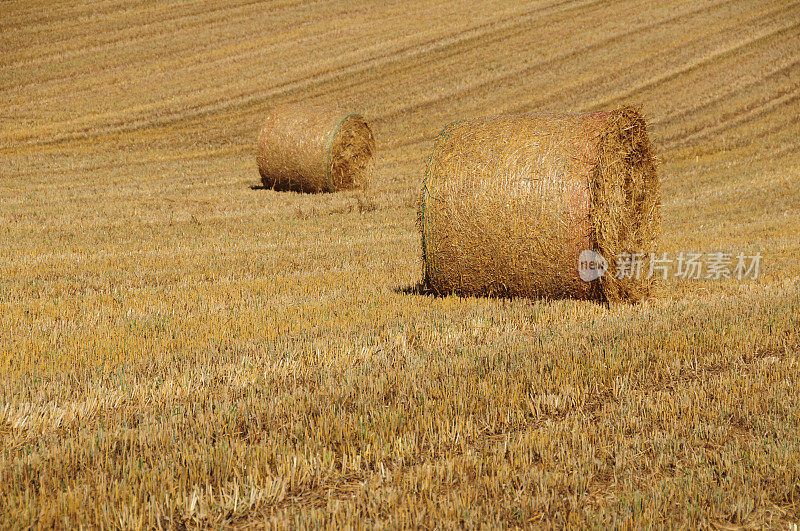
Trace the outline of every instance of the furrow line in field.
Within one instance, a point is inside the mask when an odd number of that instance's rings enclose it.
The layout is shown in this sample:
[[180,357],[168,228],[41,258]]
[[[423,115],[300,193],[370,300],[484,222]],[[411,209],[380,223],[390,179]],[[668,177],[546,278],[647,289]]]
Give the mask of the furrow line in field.
[[694,105],[674,112],[669,113],[657,119],[651,121],[652,124],[658,124],[678,121],[679,120],[712,108],[733,96],[746,92],[752,91],[758,87],[780,78],[788,78],[791,71],[800,69],[800,59],[784,65],[777,66],[775,69],[768,72],[762,77],[751,82],[740,86],[731,87],[723,92],[715,92],[713,96],[698,102]]
[[[409,44],[404,39],[400,39],[401,46],[399,49],[387,50],[372,59],[360,59],[352,63],[344,70],[357,72],[363,69],[374,67],[385,61],[391,61],[396,54],[409,54],[422,53],[442,39],[454,38],[448,34],[443,38],[439,37],[428,40],[418,44]],[[274,87],[279,93],[284,91],[283,87],[299,84],[312,83],[318,78],[333,79],[343,73],[341,65],[336,64],[298,79],[281,83]],[[219,99],[206,105],[202,104],[182,110],[182,112],[160,120],[164,122],[178,121],[184,118],[184,114],[195,115],[194,111],[198,110],[202,111],[205,106],[213,107],[221,101],[227,101],[241,95],[241,94],[230,97],[227,93]],[[480,39],[486,32],[491,32],[498,22],[503,22],[507,24],[496,31],[503,31],[507,25],[512,25],[517,15],[511,15],[500,21],[486,22],[469,30],[478,32],[470,40]],[[32,133],[24,136],[28,138],[40,133],[60,129],[67,125],[86,122],[85,118],[77,118],[66,122],[61,122],[40,128]],[[96,115],[92,117],[96,121],[120,115],[119,111]],[[160,104],[139,105],[139,112],[146,112],[147,110],[159,108]],[[136,130],[137,126],[129,126],[124,130]],[[86,124],[85,128],[94,127],[94,124]],[[361,50],[355,57],[358,58],[361,54]],[[459,38],[457,34],[454,40],[458,41]],[[241,93],[247,95],[253,91]],[[141,123],[148,124],[144,119]]]
[[[665,21],[659,22],[613,36],[606,40],[552,59],[539,62],[523,70],[528,71],[547,68],[572,56],[584,55],[596,49],[603,49],[613,42],[625,39],[635,34],[647,31],[657,25],[663,25]],[[515,106],[511,112],[520,112],[543,106],[549,101],[558,101],[563,98],[563,94],[581,94],[597,85],[599,79],[595,78],[588,82],[584,82],[568,87],[560,87],[556,90],[536,100]],[[410,111],[418,111],[433,106],[440,101],[448,101],[464,92],[475,90],[484,83],[481,83],[473,87],[447,94],[441,97],[438,96],[420,104],[414,104],[389,113],[378,115],[375,119],[383,121],[398,117]],[[660,56],[670,57],[676,53],[676,49],[670,49],[659,52],[653,57],[648,57],[636,63],[641,66],[648,66]],[[425,141],[432,140],[437,135],[425,134],[419,137],[402,141],[395,145],[400,147]],[[631,71],[631,66],[626,66],[620,69],[605,74],[603,78],[615,79]],[[690,14],[696,13],[703,10],[695,10],[689,13],[672,17],[670,21],[679,20]],[[708,40],[707,36],[684,45],[690,48],[702,40]],[[774,12],[766,16],[758,16],[759,20],[775,16]],[[712,36],[728,32],[715,32]],[[725,6],[724,1],[716,6]],[[497,84],[498,80],[494,80],[492,84]]]
[[[682,14],[616,35],[602,41],[554,58],[545,60],[496,78],[486,82],[480,82],[460,90],[449,92],[445,95],[437,96],[421,103],[412,105],[377,117],[382,120],[391,119],[411,111],[420,111],[442,101],[448,101],[456,97],[463,97],[470,93],[492,85],[496,85],[506,78],[516,76],[539,69],[553,68],[555,64],[575,57],[584,56],[594,51],[604,49],[610,45],[638,34],[645,33],[655,27],[681,20],[688,16],[706,10],[702,9]],[[559,100],[564,93],[579,94],[592,87],[597,85],[599,79],[595,78],[588,82],[584,82],[566,88],[560,87],[557,92],[552,92],[545,97],[536,99],[534,104],[527,102],[524,108],[539,107],[550,101]],[[678,49],[689,49],[697,43],[708,38],[703,37],[681,47],[660,51],[653,57],[648,57],[638,62],[638,66],[650,66],[657,57],[674,55]],[[630,65],[621,69],[605,74],[605,78],[614,79],[631,70]],[[726,6],[726,2],[721,2],[716,7]]]
[[[774,113],[768,114],[769,124],[758,130],[757,137],[749,136],[731,136],[725,137],[720,141],[708,141],[702,142],[696,138],[693,142],[682,143],[676,142],[669,146],[670,160],[674,162],[688,159],[693,160],[702,155],[717,154],[724,150],[727,161],[731,159],[737,163],[742,160],[761,159],[769,160],[772,165],[781,158],[788,159],[800,150],[800,144],[795,141],[800,135],[800,131],[794,118]],[[754,118],[753,120],[764,119],[764,116]],[[798,167],[795,163],[789,167]],[[765,148],[764,143],[771,147]],[[755,143],[760,140],[760,144]]]
[[[717,122],[712,126],[701,127],[687,134],[675,135],[664,140],[663,145],[668,149],[693,143],[710,135],[725,132],[761,118],[769,114],[773,114],[783,107],[792,107],[795,115],[800,108],[797,104],[800,99],[800,84],[795,84],[788,93],[779,96],[756,101],[742,108],[730,111],[724,115],[723,119]],[[758,136],[764,136],[763,131],[759,131]]]
[[[153,126],[177,122],[190,117],[206,116],[219,111],[273,98],[277,96],[335,80],[342,77],[389,64],[422,56],[432,50],[445,46],[467,46],[480,41],[489,34],[512,31],[528,22],[529,16],[519,21],[519,17],[513,16],[503,20],[499,28],[497,21],[482,24],[469,30],[442,38],[436,38],[417,45],[408,46],[374,58],[353,63],[345,68],[337,67],[330,67],[302,78],[286,82],[269,90],[258,89],[247,91],[213,102],[190,107],[175,115],[134,120],[127,124],[119,123],[104,127],[98,124],[103,119],[120,115],[119,111],[94,116],[94,122],[88,123],[81,118],[47,125],[33,131],[28,130],[5,139],[6,142],[22,142],[46,145],[61,142],[65,140],[90,137],[102,133],[131,131]],[[48,132],[63,129],[66,125],[83,123],[83,127],[78,130],[59,134],[53,138],[37,142],[36,137]],[[159,108],[157,104],[142,106],[141,111]],[[4,149],[0,143],[0,151]]]
[[[175,17],[166,21],[162,21],[150,22],[133,29],[126,28],[124,31],[129,34],[135,30],[138,31],[143,28],[162,24],[174,23],[165,29],[171,34],[175,34],[176,30],[174,22],[188,18],[199,19],[179,29],[181,30],[193,28],[197,26],[202,26],[204,30],[209,30],[209,25],[212,23],[221,27],[237,27],[239,20],[246,21],[253,19],[252,14],[248,11],[239,15],[234,20],[229,17],[223,18],[218,17],[208,21],[202,20],[210,11],[202,11],[198,13],[192,13]],[[98,51],[124,43],[128,45],[152,39],[155,34],[164,33],[159,29],[149,34],[118,37],[89,47],[81,47],[77,49],[66,52],[60,50],[52,53],[50,57],[39,54],[30,53],[29,55],[33,56],[35,62],[39,63],[48,61],[52,57],[58,56],[59,60],[67,59],[87,52]],[[249,1],[236,6],[227,6],[223,8],[218,8],[213,11],[240,10],[261,3],[257,1]],[[370,29],[376,32],[375,41],[380,41],[379,36],[380,32],[387,31],[382,26],[373,26]],[[348,28],[341,26],[334,28],[330,28],[330,31],[342,32]],[[248,34],[241,34],[231,39],[246,39]],[[319,32],[306,32],[312,33],[314,39],[320,38]],[[192,39],[197,39],[196,32],[186,37]],[[287,0],[283,3],[296,7],[290,0]],[[293,39],[292,45],[297,46],[297,39]],[[265,50],[262,47],[257,49],[263,54]],[[284,44],[286,43],[276,40],[275,44]],[[310,35],[302,38],[312,38]],[[17,66],[12,63],[9,67]],[[507,18],[511,18],[517,15],[512,15]],[[308,24],[313,23],[309,20]],[[220,43],[214,42],[215,45]],[[380,48],[381,44],[376,47]]]
[[5,0],[3,6],[5,11],[4,16],[0,23],[0,28],[24,24],[26,25],[33,24],[47,31],[51,25],[58,28],[71,27],[65,23],[65,18],[70,15],[77,15],[82,11],[94,14],[106,14],[119,11],[123,4],[131,4],[132,2],[124,0],[120,1],[73,2],[60,6],[55,2],[46,10],[31,10],[31,2],[24,0],[20,1],[10,0]]
[[[129,168],[172,163],[193,160],[207,160],[234,155],[251,151],[252,147],[230,146],[217,149],[207,150],[184,149],[173,152],[167,155],[158,155],[140,156],[132,160],[128,159],[121,160],[117,159],[106,162],[86,165],[78,168],[72,167],[56,168],[49,171],[52,176],[65,175],[77,176],[83,173],[91,173],[103,170],[117,168],[121,166]],[[12,174],[17,178],[39,174],[40,170],[32,169],[26,171],[16,171]],[[75,187],[75,183],[68,183],[67,188]]]
[[[149,39],[166,32],[174,33],[178,22],[193,19],[179,29],[186,29],[203,25],[213,21],[228,22],[228,18],[221,18],[224,12],[245,8],[261,3],[257,0],[251,0],[232,6],[227,5],[209,9],[180,14],[153,21],[146,20],[140,24],[128,22],[123,30],[111,30],[106,33],[109,37],[104,41],[88,46],[80,45],[86,37],[98,35],[97,28],[86,24],[75,24],[75,28],[86,28],[86,32],[72,32],[68,38],[57,41],[46,41],[40,45],[27,47],[23,50],[7,53],[0,61],[7,68],[36,65],[57,59],[61,61],[72,58],[78,55],[101,50],[120,43],[132,43]],[[141,10],[143,16],[151,17],[159,13],[151,5]],[[163,9],[164,14],[174,13],[173,9],[169,5]],[[154,30],[143,35],[139,32],[150,29]],[[65,47],[70,43],[78,43],[76,47]]]
[[678,79],[679,77],[716,61],[733,55],[747,49],[755,46],[776,35],[783,34],[792,35],[796,29],[800,28],[800,22],[794,22],[744,40],[732,46],[722,48],[678,68],[669,71],[654,78],[629,88],[622,93],[608,98],[597,100],[588,106],[586,110],[594,110],[615,105],[630,99],[634,95]]
[[[260,40],[256,39],[243,43],[243,50],[235,54],[219,51],[225,49],[226,44],[244,40],[248,36],[236,35],[226,39],[214,42],[214,48],[201,47],[189,56],[181,55],[165,58],[159,56],[149,57],[141,63],[151,63],[144,73],[140,67],[140,75],[150,71],[154,76],[174,69],[180,69],[182,77],[171,82],[171,86],[180,87],[187,74],[199,72],[206,70],[218,75],[226,70],[215,67],[228,63],[228,69],[240,70],[247,60],[260,57],[267,53],[272,53],[271,46],[279,47],[286,45],[286,39],[276,36],[271,37],[274,41],[267,46]],[[376,34],[370,39],[376,43],[339,57],[331,69],[340,68],[347,65],[354,58],[362,57],[370,52],[377,52],[379,57],[389,56],[397,50],[414,45],[414,41],[419,39],[424,33],[412,33],[390,40],[382,39],[380,30],[376,29]],[[113,80],[119,76],[115,69],[109,72],[83,73],[83,84],[88,88],[102,85],[104,80]],[[76,81],[74,77],[62,73],[50,78],[33,80],[21,86],[15,82],[13,88],[19,93],[27,87],[49,85],[68,79],[74,85]],[[317,40],[321,37],[319,32],[309,34],[292,41],[293,48],[302,49],[305,41]],[[489,19],[489,24],[499,20],[513,20],[517,15],[515,10],[503,19]],[[255,85],[261,85],[258,81],[259,71],[251,73]],[[201,61],[188,61],[190,57],[201,57],[205,59]],[[439,30],[430,30],[430,34],[441,37]],[[10,90],[11,85],[0,85],[0,89]],[[341,31],[343,28],[330,28],[328,32]],[[139,61],[133,61],[128,68],[138,65]],[[162,91],[170,85],[160,84]],[[221,21],[221,24],[229,25],[231,21]],[[51,100],[61,96],[53,95]]]

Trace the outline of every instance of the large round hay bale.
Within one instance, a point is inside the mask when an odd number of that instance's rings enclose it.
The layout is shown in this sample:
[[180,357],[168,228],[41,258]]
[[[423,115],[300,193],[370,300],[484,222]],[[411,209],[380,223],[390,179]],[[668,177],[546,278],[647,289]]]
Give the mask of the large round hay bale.
[[283,191],[288,190],[304,192],[331,192],[342,189],[367,188],[371,179],[373,168],[374,139],[368,124],[361,116],[334,109],[297,105],[284,105],[275,108],[267,117],[259,133],[256,157],[263,186]]
[[[419,211],[426,285],[435,292],[468,295],[488,295],[591,299],[605,301],[638,300],[648,295],[652,281],[648,276],[649,259],[659,227],[660,211],[658,178],[644,118],[634,109],[627,107],[615,111],[562,115],[533,114],[495,117],[451,123],[439,135],[425,177]],[[587,250],[597,252],[608,261],[608,270],[596,280],[584,281],[579,274],[579,259]]]

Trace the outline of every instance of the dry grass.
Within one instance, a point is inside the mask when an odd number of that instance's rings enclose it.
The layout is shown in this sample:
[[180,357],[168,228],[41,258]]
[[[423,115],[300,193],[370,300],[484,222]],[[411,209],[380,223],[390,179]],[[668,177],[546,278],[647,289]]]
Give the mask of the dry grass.
[[[350,10],[342,2],[269,6],[239,2],[157,4],[106,0],[96,3],[56,3],[43,10],[17,0],[3,3],[0,154],[0,526],[82,524],[93,526],[316,524],[632,526],[786,526],[800,519],[800,241],[799,5],[786,2],[601,2],[510,4],[488,1],[457,5],[414,1]],[[435,136],[444,124],[464,117],[533,111],[592,111],[628,103],[641,106],[661,162],[663,249],[763,253],[763,274],[754,282],[668,279],[644,304],[606,308],[592,303],[423,296],[410,289],[422,275],[413,203]],[[348,191],[317,196],[259,190],[252,142],[265,113],[277,104],[301,100],[325,106],[340,104],[368,117],[381,146],[370,198]]]

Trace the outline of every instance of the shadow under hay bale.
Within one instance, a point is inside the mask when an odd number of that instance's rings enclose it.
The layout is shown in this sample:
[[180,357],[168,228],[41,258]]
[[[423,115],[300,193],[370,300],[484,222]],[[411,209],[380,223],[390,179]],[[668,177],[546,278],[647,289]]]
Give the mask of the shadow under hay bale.
[[372,133],[364,118],[356,114],[349,114],[340,110],[298,105],[284,105],[275,108],[267,117],[259,133],[256,156],[263,187],[280,191],[317,192],[332,192],[343,189],[366,189],[370,183],[373,171],[373,154],[375,143]]
[[[613,111],[564,115],[533,114],[495,117],[451,123],[439,135],[428,165],[418,211],[418,222],[421,229],[426,286],[435,292],[471,295],[593,299],[600,301],[637,301],[649,295],[653,279],[648,279],[649,256],[658,232],[660,215],[659,186],[652,151],[644,119],[635,109],[627,107]],[[597,280],[585,281],[579,276],[578,259],[584,250],[596,251],[608,261],[608,271]],[[639,272],[618,270],[616,259],[636,252]]]

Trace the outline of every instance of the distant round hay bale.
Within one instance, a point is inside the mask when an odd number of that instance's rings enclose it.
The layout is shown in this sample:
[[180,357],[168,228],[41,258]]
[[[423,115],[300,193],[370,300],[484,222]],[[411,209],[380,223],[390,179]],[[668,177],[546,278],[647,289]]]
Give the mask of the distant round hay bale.
[[347,113],[341,110],[297,105],[284,105],[275,108],[267,117],[260,131],[258,139],[256,158],[263,185],[279,191],[319,192],[331,192],[343,189],[367,188],[372,177],[373,165],[374,138],[368,124],[360,115]]
[[[426,286],[437,293],[589,299],[605,301],[637,301],[648,295],[653,280],[648,278],[649,259],[659,227],[660,211],[659,188],[653,156],[644,118],[634,108],[627,107],[613,111],[565,115],[533,114],[495,117],[451,123],[440,133],[429,162],[418,213],[421,232]],[[586,249],[600,254],[608,261],[608,270],[596,280],[586,281],[579,276],[578,259]],[[629,261],[633,267],[617,267],[617,256],[626,263],[629,254],[641,253]],[[634,275],[637,262],[641,274]]]

